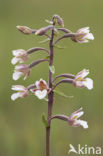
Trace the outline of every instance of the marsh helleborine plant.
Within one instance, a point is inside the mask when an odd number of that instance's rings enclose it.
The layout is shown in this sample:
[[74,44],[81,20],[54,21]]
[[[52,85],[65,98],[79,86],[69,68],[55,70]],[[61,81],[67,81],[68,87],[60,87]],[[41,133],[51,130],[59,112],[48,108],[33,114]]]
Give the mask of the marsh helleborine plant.
[[[54,15],[51,20],[52,21],[46,20],[46,22],[50,25],[45,27],[35,30],[37,29],[32,29],[26,26],[17,26],[17,29],[21,32],[28,35],[33,34],[40,36],[45,36],[46,40],[42,42],[48,41],[49,43],[49,50],[46,49],[41,47],[35,47],[28,50],[19,49],[17,50],[13,50],[13,55],[14,57],[11,62],[13,64],[21,63],[19,65],[15,66],[13,77],[14,80],[18,80],[19,78],[23,76],[24,78],[25,79],[29,77],[31,72],[32,68],[39,64],[43,62],[47,62],[49,64],[48,66],[49,70],[48,79],[48,84],[45,80],[41,79],[30,85],[26,87],[25,87],[21,85],[16,85],[12,86],[12,90],[18,91],[16,93],[12,94],[11,99],[15,100],[20,97],[23,98],[28,96],[30,91],[31,92],[39,99],[45,99],[48,103],[48,107],[47,120],[43,114],[42,118],[43,122],[46,128],[46,156],[50,156],[50,136],[51,120],[55,118],[60,119],[65,121],[71,126],[72,126],[76,127],[81,126],[86,129],[88,126],[87,122],[79,119],[84,113],[81,108],[69,116],[58,114],[54,116],[52,116],[52,110],[54,102],[54,94],[57,93],[61,95],[65,96],[62,92],[58,91],[58,86],[62,83],[69,83],[73,85],[75,87],[82,88],[87,87],[90,91],[93,87],[93,80],[89,78],[84,78],[89,74],[89,70],[84,69],[75,75],[67,73],[62,74],[58,75],[53,78],[53,74],[55,73],[55,68],[53,63],[54,55],[54,47],[58,47],[57,44],[59,41],[65,38],[69,38],[73,41],[79,43],[85,43],[89,41],[94,39],[94,37],[92,33],[90,33],[90,31],[89,27],[82,28],[80,29],[75,33],[74,33],[70,30],[64,28],[64,24],[63,20],[60,16],[56,15]],[[41,51],[47,53],[47,57],[42,59],[37,60],[28,65],[27,65],[23,63],[27,62],[31,54]],[[56,39],[60,31],[64,33],[65,34],[57,39]],[[59,24],[59,28],[55,26]],[[58,81],[58,78],[62,79]],[[50,34],[47,32],[51,32]]]

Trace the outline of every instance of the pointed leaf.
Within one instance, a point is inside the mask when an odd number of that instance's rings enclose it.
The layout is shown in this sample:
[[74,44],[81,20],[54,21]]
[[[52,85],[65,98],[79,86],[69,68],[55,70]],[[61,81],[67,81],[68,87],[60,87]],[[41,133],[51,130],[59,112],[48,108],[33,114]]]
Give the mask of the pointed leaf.
[[49,55],[44,58],[45,59],[49,59],[51,57]]
[[45,19],[47,20],[44,21],[50,24],[53,24],[53,22],[49,20]]
[[55,93],[63,97],[68,98],[73,98],[73,96],[70,96],[66,95],[57,88],[54,90]]
[[45,39],[45,40],[38,42],[41,43],[45,43],[51,40],[48,38]]
[[54,64],[53,66],[49,66],[50,71],[54,74],[55,73],[55,69]]
[[42,122],[44,123],[45,127],[49,127],[49,125],[45,117],[45,114],[43,112],[42,117]]
[[53,46],[59,49],[65,49],[67,47],[62,47],[58,45],[55,45]]

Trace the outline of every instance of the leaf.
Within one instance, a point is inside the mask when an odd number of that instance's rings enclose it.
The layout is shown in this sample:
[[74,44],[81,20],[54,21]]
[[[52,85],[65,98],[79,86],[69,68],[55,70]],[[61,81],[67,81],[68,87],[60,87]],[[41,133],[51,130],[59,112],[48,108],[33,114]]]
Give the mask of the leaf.
[[51,40],[48,38],[45,39],[45,40],[38,42],[41,43],[45,43]]
[[65,49],[67,47],[62,47],[58,45],[55,45],[53,46],[59,49]]
[[49,125],[45,117],[45,114],[43,112],[42,117],[42,122],[44,123],[45,127],[49,127]]
[[53,22],[49,20],[45,19],[47,20],[44,21],[50,24],[53,24]]
[[54,74],[55,73],[55,69],[54,65],[50,66],[49,67],[50,71]]
[[73,96],[70,96],[66,95],[57,88],[54,90],[55,93],[63,97],[68,98],[73,98]]
[[45,59],[49,59],[51,57],[49,55],[44,58]]
[[43,99],[47,102],[48,102],[48,99],[46,98]]

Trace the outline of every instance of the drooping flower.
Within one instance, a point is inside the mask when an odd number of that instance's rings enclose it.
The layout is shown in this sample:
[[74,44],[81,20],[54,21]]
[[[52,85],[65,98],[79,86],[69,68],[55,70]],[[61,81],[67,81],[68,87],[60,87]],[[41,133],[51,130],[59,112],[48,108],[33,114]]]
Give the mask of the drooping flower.
[[88,126],[87,121],[81,120],[77,118],[79,118],[85,113],[81,110],[83,109],[81,107],[80,109],[73,113],[71,115],[68,120],[69,125],[76,127],[81,126],[86,129],[87,127],[88,129]]
[[17,93],[13,93],[11,96],[11,98],[13,101],[20,97],[22,98],[27,97],[29,93],[28,94],[28,89],[21,85],[14,85],[14,87],[13,85],[11,89],[17,91]]
[[30,73],[30,69],[26,64],[23,64],[15,66],[14,73],[13,74],[13,78],[14,80],[18,80],[21,76],[25,75],[25,78],[24,79],[28,77],[29,77]]
[[14,57],[13,58],[11,61],[12,64],[15,64],[19,62],[20,63],[22,63],[28,61],[28,55],[25,50],[21,49],[17,49],[19,50],[13,50],[12,52]]
[[86,87],[90,90],[93,89],[93,80],[89,78],[84,78],[89,74],[89,70],[83,69],[85,70],[83,70],[76,75],[74,80],[73,81],[74,86],[80,88]]
[[38,81],[37,80],[35,84],[36,88],[37,89],[31,89],[31,90],[35,95],[36,96],[40,99],[44,99],[47,95],[49,90],[48,87],[48,86],[45,80],[41,79]]
[[94,37],[92,33],[90,33],[90,28],[88,27],[84,27],[86,28],[82,28],[78,30],[75,34],[75,36],[71,37],[72,40],[76,42],[82,43],[86,43],[90,40],[94,40]]

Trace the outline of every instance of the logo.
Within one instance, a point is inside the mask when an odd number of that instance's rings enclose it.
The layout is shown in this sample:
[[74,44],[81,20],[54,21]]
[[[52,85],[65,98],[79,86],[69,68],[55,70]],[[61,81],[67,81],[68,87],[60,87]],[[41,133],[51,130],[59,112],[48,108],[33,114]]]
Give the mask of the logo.
[[82,154],[80,155],[85,154],[91,155],[91,154],[95,155],[94,154],[98,155],[102,154],[102,150],[101,147],[97,146],[98,147],[88,147],[87,145],[83,146],[82,147],[79,143],[78,146],[75,150],[75,148],[71,143],[69,146],[70,148],[68,152],[68,154],[73,153],[78,154]]

